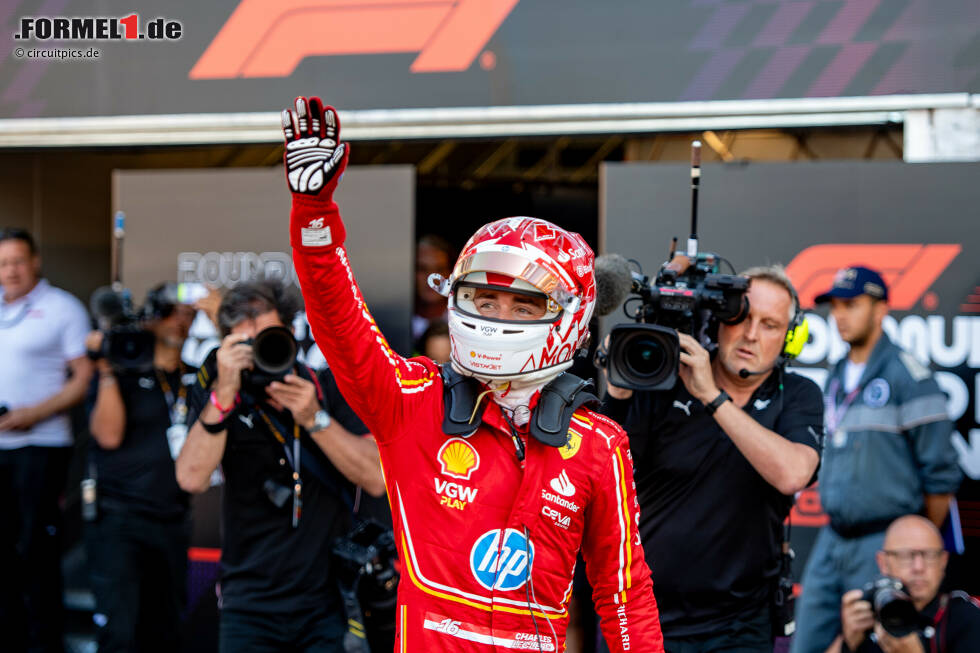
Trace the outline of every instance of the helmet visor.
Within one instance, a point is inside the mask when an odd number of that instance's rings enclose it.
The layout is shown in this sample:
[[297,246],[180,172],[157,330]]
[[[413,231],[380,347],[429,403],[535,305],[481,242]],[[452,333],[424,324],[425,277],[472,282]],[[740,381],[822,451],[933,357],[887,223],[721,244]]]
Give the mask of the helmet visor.
[[476,272],[485,272],[501,274],[521,280],[536,288],[560,307],[571,312],[577,309],[579,302],[578,298],[564,287],[560,278],[549,269],[515,252],[496,250],[488,251],[484,250],[472,254],[459,260],[452,276],[458,285],[468,274]]
[[[454,305],[457,311],[466,316],[488,321],[511,324],[549,324],[559,320],[562,308],[544,294],[531,289],[511,286],[507,287],[491,284],[466,281],[457,285],[454,294]],[[498,313],[501,309],[499,293],[511,295],[510,307],[512,312],[505,316]],[[536,301],[528,301],[529,297],[544,301],[544,311],[540,314],[540,303]]]

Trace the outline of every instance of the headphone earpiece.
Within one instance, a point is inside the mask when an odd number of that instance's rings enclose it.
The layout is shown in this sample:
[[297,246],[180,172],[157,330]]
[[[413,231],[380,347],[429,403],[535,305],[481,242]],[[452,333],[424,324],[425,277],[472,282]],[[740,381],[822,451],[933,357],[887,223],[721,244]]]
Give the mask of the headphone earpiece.
[[809,333],[808,324],[802,311],[797,309],[787,331],[783,350],[781,356],[786,361],[795,359],[802,351],[808,340]]

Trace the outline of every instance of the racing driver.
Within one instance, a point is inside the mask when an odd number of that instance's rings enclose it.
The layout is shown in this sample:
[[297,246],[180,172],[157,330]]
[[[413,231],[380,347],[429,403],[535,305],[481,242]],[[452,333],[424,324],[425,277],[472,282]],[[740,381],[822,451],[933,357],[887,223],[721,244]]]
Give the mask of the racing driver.
[[612,651],[664,651],[657,609],[637,527],[639,515],[627,438],[620,426],[587,407],[594,399],[589,385],[566,372],[577,349],[585,345],[595,301],[594,254],[581,237],[540,219],[516,216],[485,225],[467,242],[448,280],[433,274],[429,284],[447,296],[453,362],[442,367],[425,357],[405,359],[391,350],[364,303],[344,250],[345,228],[332,196],[348,161],[349,147],[340,141],[337,113],[316,99],[299,97],[293,110],[283,110],[286,176],[292,195],[290,234],[296,268],[313,332],[344,396],[378,440],[393,516],[402,573],[398,595],[395,651],[484,651],[501,650],[563,651],[574,566],[581,549],[605,640]]

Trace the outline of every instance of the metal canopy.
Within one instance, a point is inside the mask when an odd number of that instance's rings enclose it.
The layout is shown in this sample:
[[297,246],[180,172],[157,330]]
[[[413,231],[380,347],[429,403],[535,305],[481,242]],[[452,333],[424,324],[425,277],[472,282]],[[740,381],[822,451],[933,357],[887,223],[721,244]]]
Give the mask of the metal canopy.
[[[659,132],[880,125],[905,123],[906,111],[978,107],[980,100],[968,93],[699,102],[599,104],[339,111],[345,139],[359,141],[464,138],[504,138],[514,136],[637,134]],[[281,141],[279,113],[272,112],[251,113],[146,115],[0,120],[0,148],[81,147],[273,143]]]

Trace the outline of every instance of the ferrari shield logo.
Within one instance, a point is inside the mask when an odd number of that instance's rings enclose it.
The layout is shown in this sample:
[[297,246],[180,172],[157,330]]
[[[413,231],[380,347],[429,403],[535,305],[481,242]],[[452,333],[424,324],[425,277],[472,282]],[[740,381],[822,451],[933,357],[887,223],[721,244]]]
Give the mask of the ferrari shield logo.
[[567,434],[568,438],[566,443],[558,449],[560,454],[563,459],[567,460],[573,457],[577,453],[581,446],[582,436],[570,428]]

